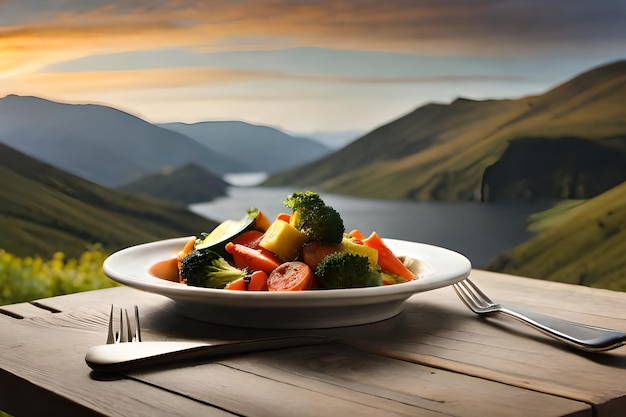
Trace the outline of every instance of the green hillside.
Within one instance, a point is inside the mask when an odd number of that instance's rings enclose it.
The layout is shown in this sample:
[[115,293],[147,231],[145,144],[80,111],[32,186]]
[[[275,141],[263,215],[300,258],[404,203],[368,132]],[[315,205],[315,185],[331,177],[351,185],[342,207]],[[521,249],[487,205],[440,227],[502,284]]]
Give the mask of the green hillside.
[[109,189],[66,173],[27,156],[9,147],[0,144],[0,234],[0,248],[19,256],[39,255],[46,257],[59,250],[70,256],[79,256],[90,244],[99,243],[109,253],[127,246],[159,239],[195,234],[214,227],[216,223],[192,213],[182,205]]
[[489,269],[512,274],[615,290],[626,291],[626,181],[608,191],[581,204],[568,204],[569,210],[563,213],[560,206],[540,219],[542,231],[535,237],[505,254],[500,255],[489,267]]
[[226,195],[228,184],[220,177],[195,164],[190,164],[173,170],[149,175],[136,180],[119,187],[117,189],[180,203],[185,205],[208,201]]
[[[626,164],[626,61],[621,61],[587,72],[543,94],[514,100],[492,100],[478,101],[459,99],[449,104],[429,104],[364,136],[341,150],[317,162],[273,176],[266,181],[266,185],[292,185],[341,194],[385,198],[404,198],[426,200],[480,200],[487,189],[488,199],[530,197],[560,198],[563,194],[580,198],[592,197],[595,189],[605,190],[626,180],[626,171],[620,168]],[[600,184],[589,184],[591,177],[587,171],[578,173],[578,160],[594,160],[585,170],[602,167],[607,170],[606,179]],[[510,173],[497,163],[508,150],[507,159],[521,168]],[[572,148],[563,138],[592,145]],[[561,153],[568,148],[572,154],[564,164]],[[541,161],[532,158],[537,155],[545,156]],[[537,187],[538,180],[543,181],[545,187]],[[609,162],[604,155],[613,155]],[[490,176],[484,173],[491,167]]]

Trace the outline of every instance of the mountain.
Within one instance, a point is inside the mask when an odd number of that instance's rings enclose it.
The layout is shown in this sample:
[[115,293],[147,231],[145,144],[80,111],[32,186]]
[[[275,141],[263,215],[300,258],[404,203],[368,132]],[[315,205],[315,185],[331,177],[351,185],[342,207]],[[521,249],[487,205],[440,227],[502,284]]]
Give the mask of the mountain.
[[195,140],[209,148],[234,160],[241,161],[240,165],[231,167],[231,172],[262,172],[273,173],[296,167],[323,157],[330,153],[332,149],[316,141],[305,138],[291,136],[279,130],[266,126],[254,125],[238,121],[207,121],[193,124],[177,123],[160,124],[159,126],[185,135]]
[[105,251],[110,252],[132,245],[165,238],[199,234],[215,227],[216,223],[190,212],[183,205],[109,189],[57,169],[50,165],[34,159],[5,145],[0,144],[0,231],[0,248],[20,256],[42,255],[49,256],[59,249],[69,256],[78,256],[91,244],[100,243]]
[[185,205],[213,200],[218,197],[226,195],[226,191],[229,184],[221,178],[194,164],[190,164],[169,172],[163,172],[147,176],[117,188],[122,190],[177,202]]
[[512,274],[615,290],[626,291],[626,224],[626,181],[598,196],[572,208],[568,212],[558,214],[558,222],[550,226],[528,241],[508,252],[500,255],[488,268],[494,270]]
[[295,134],[293,136],[303,137],[308,138],[323,144],[334,150],[341,148],[353,141],[362,136],[366,132],[355,130],[345,130],[341,131],[322,131],[305,133]]
[[80,105],[59,103],[35,97],[10,95],[0,99],[0,142],[73,174],[105,186],[117,186],[146,175],[192,163],[216,173],[230,172],[233,162],[189,138],[176,132],[158,127],[132,115],[110,107],[91,104]]
[[512,100],[478,100],[458,99],[449,104],[428,104],[367,134],[338,151],[318,161],[270,177],[264,184],[311,187],[328,192],[369,197],[446,200],[493,200],[517,198],[589,198],[626,180],[626,94],[626,61],[620,61],[587,71],[543,94]]

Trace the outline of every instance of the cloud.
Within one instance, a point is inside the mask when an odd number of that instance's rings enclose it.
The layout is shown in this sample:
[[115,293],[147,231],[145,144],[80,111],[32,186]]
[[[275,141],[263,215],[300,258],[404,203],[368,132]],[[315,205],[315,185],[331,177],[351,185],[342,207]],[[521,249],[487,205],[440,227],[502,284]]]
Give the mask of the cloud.
[[620,47],[626,40],[626,7],[622,1],[585,2],[528,0],[475,0],[471,2],[449,0],[341,1],[295,1],[288,0],[222,1],[157,0],[153,1],[69,0],[61,3],[30,0],[8,0],[0,5],[0,53],[4,58],[2,71],[32,70],[48,64],[91,54],[182,47],[207,51],[252,50],[307,46],[342,49],[389,51],[429,55],[486,56],[560,53],[571,48]]
[[154,69],[72,72],[48,72],[32,74],[23,78],[23,83],[35,91],[45,91],[50,94],[85,92],[107,92],[154,89],[182,88],[186,87],[211,86],[262,80],[267,81],[302,82],[328,84],[330,83],[355,84],[418,84],[505,81],[518,81],[523,79],[517,76],[489,75],[408,76],[395,77],[306,74],[296,74],[278,71],[211,68],[152,68]]

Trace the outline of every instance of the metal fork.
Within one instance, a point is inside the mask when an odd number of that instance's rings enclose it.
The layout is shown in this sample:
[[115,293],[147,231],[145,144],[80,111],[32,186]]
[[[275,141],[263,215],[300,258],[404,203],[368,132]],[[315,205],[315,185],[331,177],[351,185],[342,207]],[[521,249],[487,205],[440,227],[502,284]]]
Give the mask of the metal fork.
[[487,315],[499,312],[510,316],[558,340],[583,351],[594,352],[607,351],[622,346],[626,344],[626,333],[621,331],[583,324],[564,320],[529,311],[516,306],[504,305],[494,302],[468,278],[453,285],[454,290],[462,301],[475,313],[481,315]]
[[130,342],[141,342],[141,334],[139,318],[138,306],[134,305],[134,325],[131,325],[127,309],[119,309],[119,320],[116,319],[114,306],[112,304],[111,308],[108,327],[107,344]]
[[[332,337],[313,335],[296,335],[224,342],[215,344],[206,342],[185,340],[177,341],[152,341],[142,342],[139,318],[138,307],[134,307],[134,322],[131,322],[126,309],[115,310],[112,305],[109,320],[108,331],[106,344],[92,347],[86,353],[85,360],[89,367],[100,372],[126,372],[150,366],[201,358],[210,358],[218,356],[294,347],[334,342]],[[140,342],[142,343],[125,343],[127,342]]]

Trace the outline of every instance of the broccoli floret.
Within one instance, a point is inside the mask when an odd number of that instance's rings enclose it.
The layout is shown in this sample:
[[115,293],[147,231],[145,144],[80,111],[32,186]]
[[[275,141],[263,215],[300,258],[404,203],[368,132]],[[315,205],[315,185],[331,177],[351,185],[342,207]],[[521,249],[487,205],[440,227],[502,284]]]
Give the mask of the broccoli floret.
[[329,289],[369,287],[382,285],[382,276],[378,271],[370,266],[368,257],[354,254],[347,252],[337,252],[324,257],[315,270],[315,275],[321,287]]
[[181,263],[180,272],[181,276],[187,285],[201,287],[215,288],[222,289],[229,283],[241,277],[245,276],[247,272],[239,269],[229,264],[222,256],[215,252],[210,250],[193,250],[182,259]]
[[318,194],[311,191],[305,192],[295,192],[288,196],[284,202],[285,206],[293,210],[291,224],[308,237],[309,241],[320,241],[333,244],[341,243],[345,229],[343,221],[340,215],[334,208],[327,206]]

